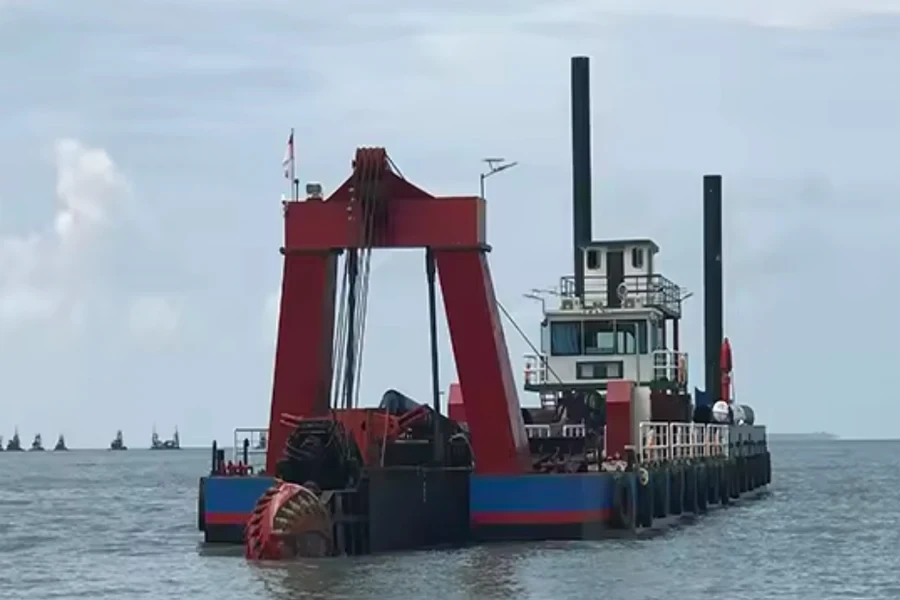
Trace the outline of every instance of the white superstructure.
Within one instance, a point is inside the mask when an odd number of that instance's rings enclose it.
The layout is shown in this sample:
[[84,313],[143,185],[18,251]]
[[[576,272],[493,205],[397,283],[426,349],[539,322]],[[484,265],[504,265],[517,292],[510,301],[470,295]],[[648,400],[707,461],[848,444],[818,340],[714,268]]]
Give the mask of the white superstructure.
[[540,354],[525,355],[525,390],[540,392],[544,403],[552,403],[558,390],[576,388],[603,390],[610,380],[627,379],[646,386],[685,390],[687,385],[687,353],[679,351],[678,327],[683,300],[688,296],[683,289],[656,271],[658,247],[651,239],[624,239],[592,242],[582,248],[584,260],[584,296],[577,294],[575,276],[562,277],[558,288],[543,295],[544,317],[541,327]]

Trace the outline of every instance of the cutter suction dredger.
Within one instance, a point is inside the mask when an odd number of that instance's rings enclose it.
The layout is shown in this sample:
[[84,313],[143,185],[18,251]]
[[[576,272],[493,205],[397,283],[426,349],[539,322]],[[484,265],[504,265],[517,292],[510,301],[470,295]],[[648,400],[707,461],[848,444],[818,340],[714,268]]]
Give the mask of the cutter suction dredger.
[[[772,475],[764,428],[754,423],[753,411],[734,402],[731,384],[731,348],[723,333],[721,246],[721,177],[704,177],[705,238],[706,391],[690,393],[686,353],[679,348],[679,326],[685,291],[656,272],[658,247],[650,240],[592,241],[588,58],[572,60],[573,197],[574,275],[563,277],[552,307],[545,302],[540,351],[525,358],[525,390],[540,397],[540,406],[520,407],[488,262],[485,199],[475,196],[434,196],[402,177],[383,148],[358,148],[350,177],[326,199],[317,193],[284,204],[285,236],[282,292],[269,428],[236,430],[231,460],[214,442],[210,474],[199,481],[199,526],[207,542],[243,543],[247,558],[262,559],[359,554],[493,540],[583,539],[621,532],[640,533],[733,501],[765,487]],[[394,389],[387,392],[377,408],[360,408],[359,393],[371,252],[383,248],[423,248],[431,345],[432,396],[430,405],[417,403]],[[441,288],[458,378],[450,387],[447,415],[441,414],[436,327],[436,285]]]

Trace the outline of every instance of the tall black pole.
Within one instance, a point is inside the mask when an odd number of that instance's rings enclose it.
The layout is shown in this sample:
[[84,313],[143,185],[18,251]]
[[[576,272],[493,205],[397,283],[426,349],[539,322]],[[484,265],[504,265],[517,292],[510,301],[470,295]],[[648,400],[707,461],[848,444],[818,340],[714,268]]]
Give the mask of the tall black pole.
[[437,332],[437,317],[435,279],[435,262],[431,248],[426,248],[426,271],[428,291],[430,348],[432,377],[433,413],[433,458],[436,464],[441,464],[443,460],[443,441],[441,435],[440,408],[440,393],[439,362]]
[[575,286],[576,295],[583,300],[584,294],[584,261],[582,247],[591,241],[592,233],[591,196],[592,192],[591,171],[590,83],[589,57],[578,56],[571,59],[571,94],[573,189],[573,251]]
[[724,333],[722,242],[722,175],[706,175],[703,180],[704,194],[703,214],[704,234],[704,319],[705,341],[705,378],[706,392],[710,405],[720,399],[721,367],[721,350]]

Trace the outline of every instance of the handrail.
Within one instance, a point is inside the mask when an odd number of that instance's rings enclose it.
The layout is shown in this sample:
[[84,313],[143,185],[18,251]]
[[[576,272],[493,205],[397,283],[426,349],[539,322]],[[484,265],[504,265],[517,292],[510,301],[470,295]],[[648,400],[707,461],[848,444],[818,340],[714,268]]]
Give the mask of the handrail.
[[[267,452],[268,432],[268,428],[236,428],[234,431],[234,439],[232,451],[232,460],[235,464],[242,463],[247,464],[256,468],[265,462],[265,456]],[[245,439],[248,443],[247,454],[247,461],[244,460],[244,445]],[[261,461],[259,457],[263,457]]]
[[[611,293],[608,286],[608,277],[604,275],[589,275],[584,277],[584,304],[605,307],[609,306],[611,302],[610,294],[614,294],[621,299],[631,298],[645,306],[656,307],[674,317],[681,317],[681,304],[685,296],[684,290],[672,281],[660,274],[640,274],[638,275],[625,275],[621,281],[622,288]],[[560,278],[559,294],[561,298],[570,299],[576,297],[575,276],[568,275]]]
[[730,427],[727,425],[667,422],[643,422],[639,424],[638,455],[640,462],[657,462],[717,457],[726,458],[731,455]]
[[524,373],[525,385],[544,385],[548,380],[548,373],[547,356],[544,354],[537,354],[531,353],[524,355],[525,364],[524,369]]
[[688,354],[684,352],[672,350],[661,349],[655,350],[651,353],[653,362],[653,381],[665,381],[677,385],[682,388],[686,388],[688,383]]

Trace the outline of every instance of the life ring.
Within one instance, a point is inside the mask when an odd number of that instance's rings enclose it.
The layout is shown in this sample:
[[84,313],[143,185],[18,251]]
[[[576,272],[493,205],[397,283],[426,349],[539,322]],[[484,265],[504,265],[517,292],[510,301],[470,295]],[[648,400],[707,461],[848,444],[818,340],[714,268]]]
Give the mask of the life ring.
[[678,358],[676,374],[676,379],[678,384],[683,386],[687,384],[687,362],[686,358],[684,354],[680,354]]
[[642,467],[637,470],[638,494],[638,512],[636,520],[638,526],[648,529],[652,527],[654,518],[654,488],[650,484],[651,479],[649,471],[646,468]]
[[633,486],[631,484],[631,478],[624,476],[617,476],[614,485],[613,510],[613,523],[616,527],[627,530],[634,529],[635,523],[635,507]]
[[648,485],[650,477],[649,471],[645,468],[642,467],[638,469],[638,482],[641,487],[645,487]]

